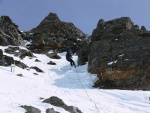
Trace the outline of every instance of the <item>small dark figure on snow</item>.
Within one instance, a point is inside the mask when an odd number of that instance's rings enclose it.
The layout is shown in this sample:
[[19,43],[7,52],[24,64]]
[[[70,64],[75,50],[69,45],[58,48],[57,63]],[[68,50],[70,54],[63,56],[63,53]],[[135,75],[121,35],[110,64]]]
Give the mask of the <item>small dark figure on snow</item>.
[[66,60],[70,62],[70,65],[76,67],[76,65],[74,61],[72,59],[72,54],[71,50],[67,50],[66,56]]

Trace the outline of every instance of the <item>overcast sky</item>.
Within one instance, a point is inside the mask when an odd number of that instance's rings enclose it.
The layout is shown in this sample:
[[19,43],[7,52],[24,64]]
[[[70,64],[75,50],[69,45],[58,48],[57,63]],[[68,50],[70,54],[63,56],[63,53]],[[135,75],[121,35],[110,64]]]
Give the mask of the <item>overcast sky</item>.
[[80,29],[85,33],[91,35],[94,28],[95,29],[96,27],[98,22],[101,18],[105,20],[106,21],[122,17],[130,17],[134,24],[138,24],[140,26],[144,25],[149,31],[150,29],[150,0],[0,0],[0,16],[5,15],[9,16],[12,20],[12,21],[18,25],[20,30],[29,30],[36,27],[50,12],[56,13],[61,20],[66,22],[70,22],[74,23],[74,25]]

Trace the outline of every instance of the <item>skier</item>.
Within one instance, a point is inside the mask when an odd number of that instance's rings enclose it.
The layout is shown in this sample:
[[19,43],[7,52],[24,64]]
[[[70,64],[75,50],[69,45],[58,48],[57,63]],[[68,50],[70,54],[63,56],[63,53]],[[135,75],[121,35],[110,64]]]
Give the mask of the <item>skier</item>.
[[72,59],[72,52],[69,48],[69,50],[67,50],[66,56],[66,60],[70,62],[70,65],[76,67],[76,65],[74,61]]

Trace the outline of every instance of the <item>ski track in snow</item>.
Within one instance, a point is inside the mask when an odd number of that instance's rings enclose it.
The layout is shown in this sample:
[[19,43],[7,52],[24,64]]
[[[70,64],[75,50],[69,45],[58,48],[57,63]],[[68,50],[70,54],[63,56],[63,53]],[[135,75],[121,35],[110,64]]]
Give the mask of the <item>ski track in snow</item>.
[[[37,66],[45,72],[43,73],[38,73],[39,75],[35,75],[32,73],[37,73],[36,71],[32,69],[30,70],[22,69],[18,67],[15,67],[15,73],[10,72],[10,67],[6,67],[0,66],[0,73],[1,71],[0,78],[0,113],[25,113],[25,109],[18,107],[21,105],[30,105],[38,108],[44,113],[47,108],[53,108],[57,111],[61,113],[69,113],[62,108],[56,107],[50,104],[42,103],[43,99],[42,98],[46,99],[52,96],[56,96],[62,99],[67,105],[72,106],[78,107],[83,113],[137,113],[150,113],[150,101],[149,99],[150,95],[150,91],[141,91],[119,90],[107,90],[95,88],[91,87],[96,80],[96,75],[90,74],[87,71],[87,65],[77,67],[70,70],[70,63],[65,60],[65,53],[58,54],[63,58],[58,60],[49,58],[43,54],[33,54],[38,58],[32,58],[26,57],[20,62],[23,62],[29,66]],[[58,65],[46,65],[50,61],[54,62]],[[17,57],[4,53],[5,55],[13,56],[15,60],[21,60]],[[23,77],[16,76],[16,74],[21,74],[19,73],[23,74]],[[77,56],[74,56],[74,61],[77,61]],[[38,59],[42,62],[35,62],[35,59]],[[99,112],[96,110],[95,103],[98,108]],[[0,47],[0,49],[4,49],[7,47]],[[88,92],[89,97],[87,96],[86,91]],[[79,78],[82,84],[79,83]]]

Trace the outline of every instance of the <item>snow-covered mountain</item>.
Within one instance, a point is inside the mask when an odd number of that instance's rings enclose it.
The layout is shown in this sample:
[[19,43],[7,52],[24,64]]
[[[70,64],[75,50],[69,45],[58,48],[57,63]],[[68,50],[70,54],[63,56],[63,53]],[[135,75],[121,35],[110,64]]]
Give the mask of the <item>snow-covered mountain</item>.
[[[1,71],[0,78],[0,113],[25,113],[26,111],[24,108],[20,107],[25,105],[34,107],[39,109],[42,113],[46,113],[47,108],[54,108],[55,111],[62,113],[70,113],[63,108],[52,105],[53,104],[43,103],[43,100],[54,96],[62,99],[65,104],[69,106],[73,106],[78,108],[82,113],[150,113],[150,91],[141,91],[119,90],[110,90],[94,88],[92,86],[97,79],[96,75],[90,74],[87,71],[87,64],[76,68],[71,68],[69,62],[66,61],[65,56],[65,52],[58,55],[61,56],[61,59],[52,59],[48,57],[44,54],[34,54],[35,58],[27,57],[21,59],[17,57],[12,54],[5,53],[4,50],[6,47],[1,46],[0,49],[2,49],[4,53],[3,54],[13,57],[15,60],[19,60],[25,64],[30,67],[35,66],[39,68],[45,72],[41,73],[29,68],[24,69],[14,66],[11,73],[11,68],[9,65],[8,67],[0,66],[0,73]],[[56,63],[56,65],[48,65],[47,63],[51,61]],[[77,56],[73,56],[74,61],[77,62]],[[40,62],[34,62],[37,58]],[[74,111],[74,113],[79,113],[78,111]],[[23,76],[16,76],[20,74]],[[26,48],[21,48],[24,49]]]
[[[61,21],[55,13],[51,13],[35,28],[25,32],[21,32],[16,24],[12,22],[8,16],[4,16],[0,17],[0,96],[0,113],[150,113],[150,96],[149,85],[150,62],[149,58],[150,52],[150,32],[143,28],[139,29],[137,25],[133,25],[129,18],[121,18],[106,22],[104,20],[100,20],[97,27],[93,32],[92,36],[90,37],[85,34],[72,23],[68,23]],[[79,66],[71,68],[70,63],[66,59],[66,51],[71,48],[73,53],[77,53],[73,57],[73,59]],[[141,90],[116,90],[119,89],[138,89],[143,89]],[[141,91],[145,89],[146,91]]]

